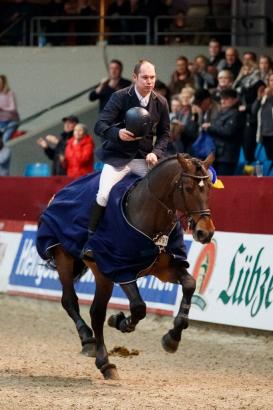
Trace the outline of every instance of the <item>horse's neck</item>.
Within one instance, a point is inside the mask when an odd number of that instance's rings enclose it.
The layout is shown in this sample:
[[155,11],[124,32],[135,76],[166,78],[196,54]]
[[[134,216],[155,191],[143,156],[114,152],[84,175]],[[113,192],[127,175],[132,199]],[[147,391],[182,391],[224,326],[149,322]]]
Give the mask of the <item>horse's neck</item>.
[[163,164],[160,164],[157,168],[153,170],[134,188],[129,197],[126,212],[127,217],[130,223],[136,228],[148,235],[152,236],[160,232],[165,234],[172,228],[175,215],[175,210],[172,197],[174,186],[173,182],[176,176],[179,172],[179,164],[174,160],[170,160]]

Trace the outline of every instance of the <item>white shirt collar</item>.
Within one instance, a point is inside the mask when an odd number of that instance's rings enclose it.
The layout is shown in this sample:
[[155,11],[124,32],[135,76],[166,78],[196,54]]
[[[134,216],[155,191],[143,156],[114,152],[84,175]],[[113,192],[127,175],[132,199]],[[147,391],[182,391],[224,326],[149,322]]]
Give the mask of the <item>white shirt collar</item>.
[[139,100],[140,104],[142,107],[146,107],[148,105],[151,93],[151,92],[147,95],[144,97],[143,98],[137,90],[135,86],[134,88],[135,92]]

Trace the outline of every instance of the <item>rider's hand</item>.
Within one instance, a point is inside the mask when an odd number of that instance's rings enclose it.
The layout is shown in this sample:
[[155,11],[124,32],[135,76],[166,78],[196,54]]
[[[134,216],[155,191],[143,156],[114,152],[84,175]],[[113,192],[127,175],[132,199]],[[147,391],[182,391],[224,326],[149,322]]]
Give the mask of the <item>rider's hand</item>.
[[154,166],[158,161],[157,156],[153,153],[149,153],[146,157],[146,161],[149,167],[150,166]]
[[123,141],[135,141],[134,135],[133,133],[129,131],[124,128],[119,130],[119,138]]

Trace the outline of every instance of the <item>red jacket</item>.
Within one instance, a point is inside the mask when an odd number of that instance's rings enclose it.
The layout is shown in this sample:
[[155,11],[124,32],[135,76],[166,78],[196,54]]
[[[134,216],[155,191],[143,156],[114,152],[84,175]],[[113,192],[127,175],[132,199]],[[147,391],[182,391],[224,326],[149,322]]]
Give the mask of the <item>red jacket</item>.
[[73,177],[77,177],[85,175],[88,173],[93,172],[94,160],[94,149],[95,145],[93,139],[91,135],[86,135],[77,143],[75,143],[76,140],[74,136],[68,140],[67,145],[65,151],[65,158],[66,170],[67,176]]

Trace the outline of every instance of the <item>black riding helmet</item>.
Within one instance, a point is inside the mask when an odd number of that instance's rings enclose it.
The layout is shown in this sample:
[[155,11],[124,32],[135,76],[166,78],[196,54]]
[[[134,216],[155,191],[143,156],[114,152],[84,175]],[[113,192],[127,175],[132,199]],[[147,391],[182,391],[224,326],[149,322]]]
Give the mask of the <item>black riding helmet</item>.
[[145,108],[141,107],[133,107],[128,110],[125,114],[125,125],[127,130],[133,133],[135,137],[137,137],[141,138],[146,136],[149,134],[151,126],[151,119],[150,114]]

